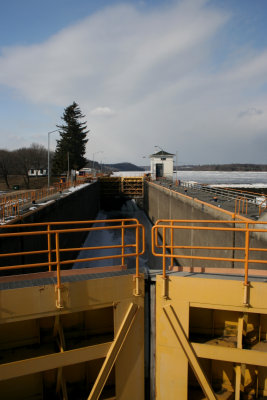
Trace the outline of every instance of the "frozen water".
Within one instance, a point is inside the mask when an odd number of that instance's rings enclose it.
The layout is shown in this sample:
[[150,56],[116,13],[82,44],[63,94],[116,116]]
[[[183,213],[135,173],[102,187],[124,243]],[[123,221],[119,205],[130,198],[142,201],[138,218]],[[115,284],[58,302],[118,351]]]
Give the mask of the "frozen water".
[[[222,171],[178,171],[176,176],[176,171],[173,175],[174,181],[176,178],[182,181],[187,181],[213,185],[225,187],[226,186],[231,187],[240,187],[244,188],[248,187],[261,188],[267,187],[267,171],[260,172],[250,171],[228,171],[230,172]],[[144,174],[151,171],[121,171],[112,173],[115,176],[125,176],[129,177],[138,176],[144,176]]]

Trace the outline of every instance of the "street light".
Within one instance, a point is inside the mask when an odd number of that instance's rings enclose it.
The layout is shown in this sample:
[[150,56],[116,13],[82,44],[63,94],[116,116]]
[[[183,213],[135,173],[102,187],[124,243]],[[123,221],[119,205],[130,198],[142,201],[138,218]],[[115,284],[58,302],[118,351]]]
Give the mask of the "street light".
[[177,178],[177,172],[178,158],[178,153],[176,149],[176,187],[178,183]]
[[50,187],[50,134],[55,133],[53,132],[58,132],[58,129],[48,132],[48,190]]
[[104,152],[102,151],[96,151],[98,152],[94,152],[93,155],[93,170],[94,168],[94,158],[95,154],[102,153]]

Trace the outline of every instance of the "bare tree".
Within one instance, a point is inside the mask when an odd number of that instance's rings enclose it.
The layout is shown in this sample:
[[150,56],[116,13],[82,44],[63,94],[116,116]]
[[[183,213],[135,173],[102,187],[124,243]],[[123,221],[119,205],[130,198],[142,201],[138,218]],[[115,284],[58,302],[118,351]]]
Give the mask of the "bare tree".
[[47,150],[43,145],[38,145],[40,144],[33,143],[30,148],[32,155],[32,169],[33,167],[36,171],[36,177],[37,175],[39,170],[47,168],[47,159],[48,155]]
[[24,181],[27,188],[29,188],[30,179],[29,176],[29,172],[32,168],[38,170],[42,168],[46,168],[47,164],[47,151],[44,146],[37,144],[32,144],[31,147],[27,148],[24,147],[14,151],[14,155],[17,161],[17,173],[24,176]]
[[9,188],[10,187],[8,179],[8,177],[12,172],[13,167],[14,167],[12,155],[12,152],[9,151],[4,149],[0,149],[0,176],[2,176],[5,182],[7,188]]

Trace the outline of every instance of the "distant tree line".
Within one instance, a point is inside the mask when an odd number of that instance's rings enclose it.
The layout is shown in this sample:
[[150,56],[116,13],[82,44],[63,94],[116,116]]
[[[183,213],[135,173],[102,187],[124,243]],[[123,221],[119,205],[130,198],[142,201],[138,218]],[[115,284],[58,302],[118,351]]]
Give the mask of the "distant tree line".
[[29,173],[30,169],[38,170],[47,168],[47,156],[48,158],[47,150],[44,146],[34,143],[29,147],[23,147],[12,151],[4,149],[0,149],[0,175],[3,179],[8,189],[10,187],[9,182],[9,177],[12,175],[23,175],[25,185],[28,189],[30,180]]
[[243,163],[245,164],[237,163],[233,163],[229,164],[214,164],[194,165],[190,165],[178,166],[178,170],[207,171],[260,171],[267,171],[267,164],[257,164]]
[[[64,123],[57,126],[61,138],[57,142],[56,151],[50,153],[53,174],[58,175],[72,169],[78,170],[85,166],[87,161],[85,157],[87,139],[86,136],[89,132],[86,127],[86,122],[82,121],[84,117],[77,103],[73,102],[71,105],[64,109],[64,113],[62,119]],[[34,143],[29,147],[24,147],[12,151],[4,149],[0,149],[0,175],[3,179],[8,189],[10,187],[9,178],[12,175],[23,175],[25,185],[28,189],[30,180],[29,172],[32,168],[37,171],[41,169],[47,169],[48,151],[44,146]]]

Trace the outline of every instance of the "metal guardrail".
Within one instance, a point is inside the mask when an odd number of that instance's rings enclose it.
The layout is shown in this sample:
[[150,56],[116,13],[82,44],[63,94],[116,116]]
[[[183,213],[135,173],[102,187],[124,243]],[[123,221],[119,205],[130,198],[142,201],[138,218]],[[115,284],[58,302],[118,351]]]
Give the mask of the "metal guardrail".
[[23,206],[31,203],[34,204],[38,201],[61,192],[66,189],[70,187],[80,185],[82,182],[61,182],[63,183],[58,182],[53,187],[34,190],[23,191],[19,193],[5,194],[0,196],[0,222],[5,223],[8,218],[13,217],[18,217],[21,213]]
[[259,216],[267,207],[267,195],[260,193],[253,193],[248,191],[240,190],[232,188],[226,188],[214,187],[207,184],[203,184],[192,182],[183,181],[179,181],[180,186],[181,186],[195,190],[209,193],[215,197],[219,196],[229,200],[235,201],[235,213],[239,215],[242,213],[247,215],[248,207],[249,204],[252,204],[258,207],[259,211]]
[[[192,260],[213,261],[239,263],[243,264],[244,284],[245,289],[244,298],[244,304],[248,304],[249,268],[249,264],[265,264],[267,268],[267,248],[256,248],[251,246],[250,242],[252,234],[259,233],[265,233],[267,236],[267,222],[256,222],[254,223],[242,221],[189,220],[158,220],[152,229],[152,251],[153,255],[162,258],[163,278],[165,281],[167,277],[166,265],[169,258],[170,260],[170,269],[173,269],[173,265],[174,259],[178,260],[187,259]],[[237,245],[233,239],[233,246],[223,246],[221,238],[215,238],[217,232],[237,233],[236,232],[243,233],[243,245]],[[175,235],[176,231],[184,231],[186,230],[192,232],[201,231],[201,235],[199,235],[199,245],[195,234],[193,240],[186,245],[178,244]],[[207,232],[213,232],[213,240],[204,238]],[[266,254],[266,258],[255,258],[256,253]],[[233,255],[227,257],[221,256],[222,252],[229,252]],[[217,269],[216,273],[225,273],[225,269]],[[167,289],[165,284],[164,295],[166,297]],[[255,254],[253,259],[251,253]],[[159,236],[162,240],[160,244]],[[206,241],[208,245],[203,245]],[[220,255],[215,254],[220,251]],[[209,272],[209,267],[205,269]],[[189,251],[194,254],[188,254]],[[233,267],[233,272],[236,271]],[[212,253],[212,255],[206,255]]]
[[[135,277],[136,281],[135,294],[140,295],[139,282],[139,256],[143,254],[145,249],[145,237],[144,226],[139,223],[137,219],[113,219],[109,220],[99,220],[56,222],[9,225],[3,225],[0,229],[0,239],[9,238],[18,239],[22,240],[26,237],[24,246],[27,250],[23,251],[9,252],[0,254],[0,259],[15,259],[27,257],[27,261],[32,256],[37,256],[42,258],[42,262],[24,262],[14,265],[8,265],[0,266],[0,271],[5,271],[6,274],[15,270],[22,269],[34,269],[50,271],[56,270],[57,274],[57,286],[58,295],[57,304],[60,308],[61,271],[62,267],[81,262],[94,262],[98,260],[107,260],[116,259],[120,262],[119,266],[125,266],[125,260],[130,257],[135,257]],[[81,247],[62,247],[59,242],[63,235],[73,235],[81,233],[87,233],[100,230],[105,231],[110,230],[119,232],[120,236],[119,244]],[[109,254],[100,256],[80,258],[68,258],[68,254],[77,253],[83,250],[103,250],[107,251],[117,249],[119,254]],[[126,243],[126,231],[133,231],[132,237],[134,242],[130,243]],[[91,226],[97,224],[101,226]]]

